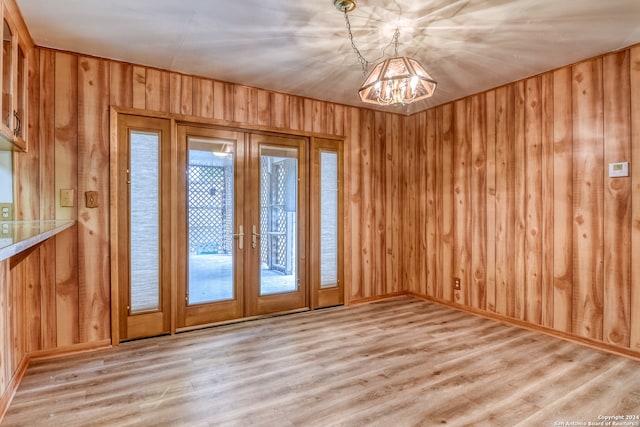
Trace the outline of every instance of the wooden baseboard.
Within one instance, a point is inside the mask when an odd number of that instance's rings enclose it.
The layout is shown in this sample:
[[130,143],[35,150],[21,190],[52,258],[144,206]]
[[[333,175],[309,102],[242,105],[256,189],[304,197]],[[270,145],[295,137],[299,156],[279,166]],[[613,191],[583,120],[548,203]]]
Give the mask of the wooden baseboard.
[[112,346],[110,338],[105,340],[71,345],[48,350],[35,351],[29,354],[29,361],[38,360],[43,360],[94,351],[111,347]]
[[363,298],[360,299],[346,300],[345,303],[346,306],[354,306],[362,304],[366,304],[378,301],[381,301],[410,294],[406,291],[400,291],[380,296]]
[[28,367],[29,363],[29,357],[25,356],[19,366],[15,373],[8,384],[6,389],[0,398],[0,423],[1,423],[8,408],[13,398]]
[[536,325],[520,320],[494,313],[481,310],[444,300],[407,291],[407,295],[442,305],[461,311],[469,313],[474,315],[532,331],[541,333],[579,344],[584,346],[640,361],[640,353],[627,348],[614,345],[585,337],[581,337],[540,325]]

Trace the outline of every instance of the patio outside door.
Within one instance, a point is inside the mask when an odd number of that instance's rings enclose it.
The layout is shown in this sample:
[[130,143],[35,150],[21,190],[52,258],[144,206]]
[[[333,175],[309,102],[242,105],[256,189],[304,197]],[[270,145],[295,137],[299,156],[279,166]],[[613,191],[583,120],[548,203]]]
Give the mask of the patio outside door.
[[199,127],[178,126],[178,141],[184,149],[179,149],[179,176],[184,183],[177,199],[184,201],[179,206],[177,223],[183,232],[178,235],[178,258],[185,261],[178,263],[178,283],[178,329],[233,319],[296,309],[308,306],[304,277],[304,233],[305,219],[304,172],[305,140],[301,138],[286,138]]

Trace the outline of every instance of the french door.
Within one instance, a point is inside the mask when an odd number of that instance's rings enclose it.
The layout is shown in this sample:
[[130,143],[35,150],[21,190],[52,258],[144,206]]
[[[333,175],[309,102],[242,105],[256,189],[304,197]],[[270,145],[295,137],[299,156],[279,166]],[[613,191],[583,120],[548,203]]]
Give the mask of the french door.
[[343,304],[342,202],[339,189],[342,175],[341,146],[337,141],[193,125],[177,124],[174,120],[117,113],[117,120],[112,120],[110,207],[111,230],[112,330],[113,342],[171,333],[209,324],[270,314]]
[[177,329],[240,318],[299,309],[309,306],[306,279],[306,225],[307,206],[306,183],[306,139],[191,126],[179,125],[177,133],[179,176],[177,223],[179,228],[177,250],[179,261],[177,265]]

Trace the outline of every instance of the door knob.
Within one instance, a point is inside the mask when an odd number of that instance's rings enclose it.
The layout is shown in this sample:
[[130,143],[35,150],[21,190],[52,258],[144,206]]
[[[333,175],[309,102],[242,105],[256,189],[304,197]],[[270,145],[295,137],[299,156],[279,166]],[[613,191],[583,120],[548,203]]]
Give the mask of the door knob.
[[234,238],[238,239],[238,247],[241,251],[243,248],[243,243],[244,237],[243,226],[241,225],[239,225],[238,230],[239,228],[239,233],[233,235]]
[[254,225],[253,224],[252,231],[252,248],[254,248],[255,250],[257,243],[257,239],[260,238],[260,234],[257,233],[257,227]]

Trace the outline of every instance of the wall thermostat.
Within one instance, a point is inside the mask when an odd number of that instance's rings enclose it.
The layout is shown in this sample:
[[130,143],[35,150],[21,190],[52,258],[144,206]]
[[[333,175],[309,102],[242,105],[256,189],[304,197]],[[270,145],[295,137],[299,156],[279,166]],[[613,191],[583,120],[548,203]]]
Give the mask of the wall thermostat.
[[629,175],[629,167],[628,162],[619,162],[615,163],[610,163],[609,166],[609,177],[628,177]]

